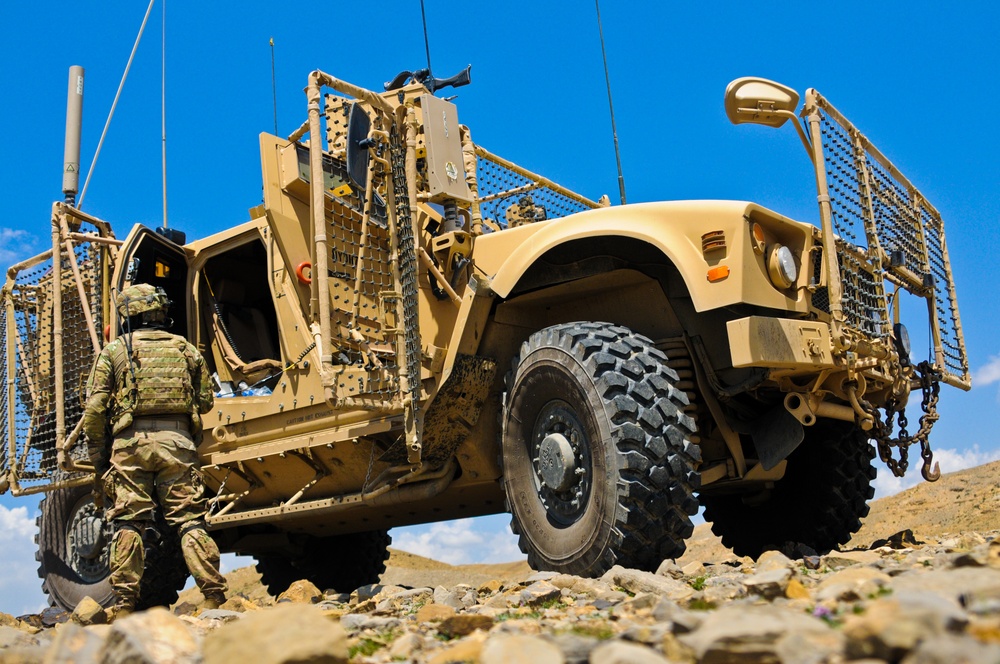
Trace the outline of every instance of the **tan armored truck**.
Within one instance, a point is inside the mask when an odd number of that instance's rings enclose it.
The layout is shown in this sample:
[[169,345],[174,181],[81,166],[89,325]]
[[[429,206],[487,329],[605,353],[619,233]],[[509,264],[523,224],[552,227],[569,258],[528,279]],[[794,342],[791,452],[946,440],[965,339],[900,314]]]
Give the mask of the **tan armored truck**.
[[[260,135],[264,203],[250,209],[248,221],[198,241],[137,226],[122,240],[107,223],[62,202],[53,205],[52,250],[9,269],[0,317],[5,347],[2,402],[4,486],[17,495],[48,491],[41,508],[38,558],[43,585],[53,603],[71,608],[86,594],[108,603],[108,525],[92,502],[79,424],[85,380],[96,352],[119,333],[112,304],[115,291],[137,281],[163,286],[172,301],[172,331],[187,336],[207,357],[218,393],[199,448],[212,505],[208,525],[223,551],[253,556],[271,593],[305,577],[322,587],[348,590],[376,580],[384,568],[391,527],[506,511],[533,568],[596,576],[615,564],[649,570],[683,552],[699,503],[725,543],[744,556],[789,545],[825,551],[847,541],[869,509],[876,451],[896,475],[906,471],[909,446],[919,442],[925,478],[936,478],[928,440],[940,382],[968,389],[970,378],[942,222],[938,212],[878,150],[824,98],[811,89],[799,114],[796,92],[763,79],[738,79],[725,92],[731,121],[795,126],[815,168],[821,225],[811,226],[747,201],[679,201],[613,206],[578,195],[477,145],[453,104],[433,94],[441,87],[468,81],[406,72],[377,94],[316,71],[308,78],[308,120],[289,137]],[[151,529],[143,604],[171,602],[187,574],[173,540]],[[931,358],[913,360],[900,311],[930,330]]]

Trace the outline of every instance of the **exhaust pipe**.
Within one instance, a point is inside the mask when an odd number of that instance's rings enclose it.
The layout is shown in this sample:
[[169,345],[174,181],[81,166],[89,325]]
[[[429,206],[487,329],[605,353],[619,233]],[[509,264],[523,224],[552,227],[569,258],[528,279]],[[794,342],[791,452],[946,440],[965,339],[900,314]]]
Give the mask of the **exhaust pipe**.
[[74,65],[70,67],[68,90],[64,155],[63,188],[66,203],[71,206],[75,206],[79,185],[80,155],[84,77],[84,67]]

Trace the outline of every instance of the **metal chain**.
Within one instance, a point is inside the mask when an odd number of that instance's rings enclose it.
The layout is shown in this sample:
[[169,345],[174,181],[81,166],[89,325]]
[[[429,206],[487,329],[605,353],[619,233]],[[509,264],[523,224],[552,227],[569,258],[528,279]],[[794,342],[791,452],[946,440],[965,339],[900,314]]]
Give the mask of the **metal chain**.
[[[907,430],[908,422],[905,412],[905,407],[900,408],[893,398],[886,403],[884,422],[877,408],[866,401],[861,403],[873,417],[874,424],[872,436],[876,442],[880,459],[885,463],[896,477],[903,477],[908,467],[908,448],[915,443],[920,443],[922,462],[921,475],[928,481],[936,481],[940,476],[940,469],[936,463],[932,470],[933,456],[929,440],[930,431],[939,417],[936,407],[939,399],[940,383],[940,376],[927,361],[921,363],[916,367],[920,377],[922,396],[921,407],[924,413],[919,420],[919,429],[916,434],[910,435]],[[894,419],[898,421],[899,435],[893,439],[892,435]],[[892,447],[899,448],[899,459],[893,459]]]

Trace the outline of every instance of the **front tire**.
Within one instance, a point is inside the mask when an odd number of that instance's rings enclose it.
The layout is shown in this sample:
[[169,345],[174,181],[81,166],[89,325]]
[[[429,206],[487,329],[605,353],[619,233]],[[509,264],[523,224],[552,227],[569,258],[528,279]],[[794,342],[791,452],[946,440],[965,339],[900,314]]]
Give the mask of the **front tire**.
[[699,487],[700,448],[692,442],[696,423],[681,410],[687,403],[686,395],[675,387],[679,376],[666,365],[666,357],[645,337],[611,323],[583,322],[553,326],[535,333],[525,342],[508,378],[501,447],[505,489],[512,528],[533,569],[557,571],[584,576],[599,576],[616,564],[653,572],[663,559],[680,557],[693,530],[690,517],[698,511],[695,493]]
[[738,494],[701,496],[705,519],[712,523],[712,529],[735,554],[756,559],[766,550],[782,548],[789,544],[804,544],[820,553],[826,553],[847,542],[861,528],[861,519],[869,513],[867,501],[875,495],[872,484],[877,474],[872,463],[875,452],[863,430],[853,423],[826,420],[806,429],[806,438],[788,458],[785,476],[768,492],[748,497]]

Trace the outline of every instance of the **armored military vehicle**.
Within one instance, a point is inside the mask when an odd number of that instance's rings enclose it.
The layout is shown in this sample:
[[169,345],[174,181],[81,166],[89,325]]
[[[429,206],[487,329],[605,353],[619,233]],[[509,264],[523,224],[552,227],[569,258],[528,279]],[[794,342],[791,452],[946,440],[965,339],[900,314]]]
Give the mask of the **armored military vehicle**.
[[[648,570],[684,551],[699,504],[727,546],[746,556],[794,542],[823,552],[847,541],[869,509],[876,452],[896,475],[906,471],[910,445],[919,444],[925,478],[937,476],[928,440],[941,382],[968,390],[971,383],[941,216],[910,182],[826,99],[811,89],[798,116],[798,93],[764,79],[738,79],[725,92],[731,121],[795,126],[816,172],[820,225],[803,223],[748,201],[674,201],[615,206],[579,195],[480,146],[438,89],[468,83],[468,71],[444,81],[424,71],[402,73],[376,94],[316,70],[308,76],[306,121],[288,137],[260,135],[264,201],[249,210],[249,220],[201,240],[136,225],[123,239],[106,223],[63,201],[52,206],[52,250],[9,269],[0,314],[5,350],[1,412],[5,487],[19,496],[44,491],[37,551],[44,588],[54,603],[69,608],[87,594],[107,604],[109,526],[90,497],[91,473],[79,427],[85,381],[96,352],[119,333],[112,295],[130,282],[162,286],[172,301],[172,330],[195,342],[208,360],[218,394],[199,449],[211,506],[208,524],[222,550],[253,556],[268,588],[277,593],[299,578],[344,591],[375,580],[384,569],[391,527],[506,511],[533,568],[596,576],[616,564]],[[142,603],[171,602],[186,573],[170,536],[153,528]],[[914,360],[901,313],[924,319],[933,354]]]

